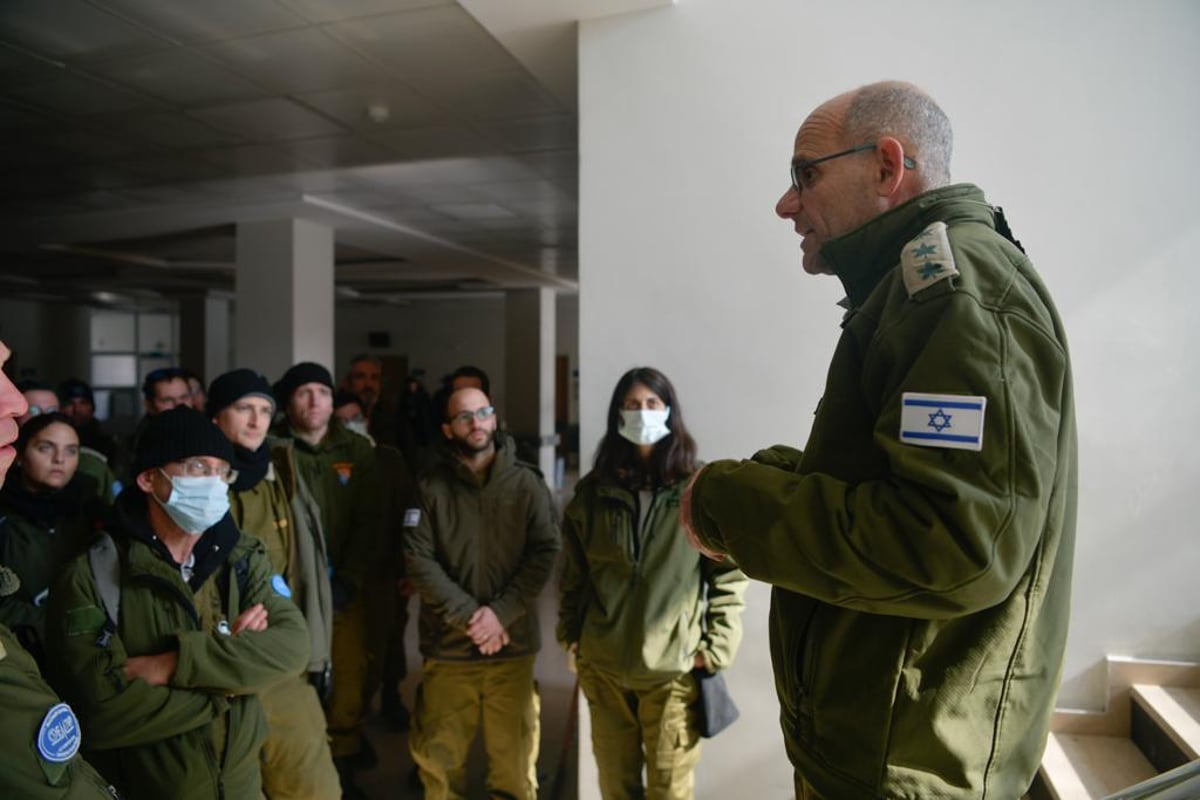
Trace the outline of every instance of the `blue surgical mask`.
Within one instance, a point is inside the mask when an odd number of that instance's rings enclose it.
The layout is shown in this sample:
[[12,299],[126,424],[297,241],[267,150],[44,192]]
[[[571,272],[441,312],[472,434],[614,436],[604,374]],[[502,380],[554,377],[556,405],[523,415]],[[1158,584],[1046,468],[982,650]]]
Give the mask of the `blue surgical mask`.
[[166,502],[155,499],[177,525],[189,535],[198,536],[214,525],[229,511],[228,486],[221,478],[214,476],[172,476],[162,472],[172,483],[172,490]]
[[618,433],[627,440],[636,445],[653,445],[671,433],[666,423],[670,413],[670,407],[663,409],[642,409],[620,410],[621,417],[618,427]]

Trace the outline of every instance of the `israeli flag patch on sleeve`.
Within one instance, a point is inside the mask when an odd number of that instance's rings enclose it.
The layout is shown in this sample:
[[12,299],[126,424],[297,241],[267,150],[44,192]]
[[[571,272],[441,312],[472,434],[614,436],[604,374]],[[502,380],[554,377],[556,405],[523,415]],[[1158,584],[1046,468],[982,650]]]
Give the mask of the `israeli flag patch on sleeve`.
[[900,440],[910,445],[980,451],[983,445],[984,423],[986,397],[963,395],[931,394],[905,392],[902,397]]
[[415,507],[406,509],[404,516],[403,526],[410,528],[417,527],[419,523],[421,514],[420,509]]
[[292,598],[292,592],[285,579],[281,574],[274,574],[271,579],[271,585],[276,594],[286,598]]
[[55,763],[63,763],[71,760],[79,750],[81,743],[81,730],[77,719],[70,707],[65,703],[60,703],[50,708],[42,721],[37,737],[37,748],[42,757],[47,761]]

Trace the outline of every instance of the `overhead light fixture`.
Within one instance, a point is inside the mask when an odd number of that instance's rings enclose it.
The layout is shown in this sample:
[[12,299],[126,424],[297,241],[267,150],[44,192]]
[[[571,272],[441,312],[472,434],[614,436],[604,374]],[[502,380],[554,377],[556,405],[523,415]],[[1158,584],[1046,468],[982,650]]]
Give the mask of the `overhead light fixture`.
[[387,121],[390,117],[390,109],[387,104],[381,102],[379,103],[372,103],[367,106],[365,112],[367,119],[374,123],[381,124]]

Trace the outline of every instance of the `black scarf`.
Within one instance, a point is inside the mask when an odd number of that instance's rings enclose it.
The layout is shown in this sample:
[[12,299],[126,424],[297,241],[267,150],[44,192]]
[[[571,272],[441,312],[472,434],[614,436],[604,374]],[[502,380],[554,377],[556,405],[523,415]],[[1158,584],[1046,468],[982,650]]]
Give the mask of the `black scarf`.
[[19,467],[13,467],[0,493],[0,506],[25,517],[40,528],[47,530],[56,527],[61,520],[82,513],[84,509],[84,496],[79,484],[74,478],[60,490],[50,490],[31,492],[24,485]]
[[265,441],[257,450],[253,451],[234,443],[234,459],[231,466],[238,472],[237,478],[231,485],[231,489],[236,492],[246,491],[255,487],[266,477],[271,461],[271,449],[269,443]]

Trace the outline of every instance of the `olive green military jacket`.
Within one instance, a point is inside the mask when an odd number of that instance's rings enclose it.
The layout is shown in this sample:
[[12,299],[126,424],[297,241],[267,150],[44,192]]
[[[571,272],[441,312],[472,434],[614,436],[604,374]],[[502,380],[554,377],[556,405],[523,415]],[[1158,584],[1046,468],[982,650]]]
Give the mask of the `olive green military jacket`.
[[1041,758],[1060,675],[1067,628],[1077,489],[1075,420],[1069,356],[1063,327],[1046,289],[1025,255],[996,229],[996,217],[977,187],[958,185],[926,193],[825,245],[821,254],[846,286],[849,308],[805,451],[777,447],[746,461],[718,461],[703,470],[693,488],[693,517],[702,543],[732,556],[748,576],[772,583],[771,647],[789,755],[799,771],[823,796],[842,798],[1017,798],[1027,789]]
[[667,682],[692,669],[698,653],[713,672],[731,664],[742,637],[741,615],[748,579],[735,565],[707,560],[689,545],[679,525],[680,481],[654,492],[643,529],[638,532],[638,494],[589,474],[580,480],[564,515],[563,534],[565,544],[557,638],[564,644],[578,643],[577,657],[632,688],[647,688]]
[[[107,783],[78,753],[68,755],[75,748],[82,733],[73,714],[65,714],[58,708],[61,701],[42,677],[32,657],[22,649],[9,629],[0,624],[0,706],[3,710],[4,724],[0,726],[0,796],[30,800],[113,800]],[[56,724],[61,733],[50,730]]]
[[339,419],[332,418],[325,436],[318,445],[314,446],[295,436],[285,420],[273,431],[278,437],[292,441],[299,476],[321,510],[321,519],[326,538],[328,564],[332,569],[332,579],[343,582],[351,590],[361,590],[368,566],[378,549],[382,534],[382,483],[373,446],[369,439],[345,428]]
[[[69,563],[54,587],[46,620],[54,683],[80,716],[88,759],[129,798],[188,800],[258,797],[262,786],[257,758],[267,732],[266,719],[255,693],[303,669],[308,659],[308,639],[300,612],[277,585],[261,541],[239,533],[228,514],[204,534],[212,548],[197,569],[212,569],[196,589],[186,582],[160,543],[152,539],[146,519],[145,494],[124,492],[118,500],[117,513],[108,528],[120,556],[120,610],[115,630],[110,626],[86,552]],[[166,687],[123,678],[123,665],[128,657],[177,651],[177,670]],[[269,614],[267,630],[226,633],[244,609],[261,602]]]
[[88,479],[92,491],[108,505],[112,505],[121,486],[109,464],[107,458],[100,452],[82,445],[79,450],[78,473]]
[[[531,655],[541,648],[536,601],[552,570],[562,542],[552,498],[539,470],[516,459],[513,439],[506,437],[498,441],[496,456],[486,481],[480,483],[467,465],[455,457],[443,459],[417,478],[417,504],[406,512],[404,544],[408,575],[421,597],[419,627],[421,651],[427,658],[458,661],[511,658]],[[498,654],[483,656],[467,634],[469,619],[477,609],[489,605],[512,640]]]
[[310,656],[306,671],[321,673],[330,665],[333,622],[332,598],[325,540],[320,509],[300,477],[291,440],[274,440],[265,445],[271,448],[271,465],[264,479],[255,486],[242,491],[230,491],[231,515],[242,532],[257,537],[263,542],[275,572],[283,574],[292,594],[292,599],[303,614],[309,632]]
[[38,651],[44,641],[45,610],[54,578],[64,562],[82,549],[90,536],[91,528],[83,502],[81,485],[75,481],[53,495],[34,495],[19,487],[13,479],[0,494],[0,563],[12,570],[20,579],[20,588],[12,594],[0,598],[0,622],[19,633],[34,651]]

